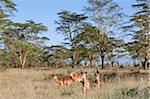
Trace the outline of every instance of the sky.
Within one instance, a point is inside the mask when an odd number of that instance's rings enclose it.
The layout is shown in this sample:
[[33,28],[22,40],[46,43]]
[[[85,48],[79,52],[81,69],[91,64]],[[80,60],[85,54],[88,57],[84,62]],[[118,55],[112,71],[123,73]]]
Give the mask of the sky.
[[[25,20],[28,20],[32,19],[36,22],[41,23],[46,26],[48,27],[48,31],[43,34],[49,38],[51,39],[47,42],[46,41],[46,45],[50,45],[61,44],[62,40],[63,42],[63,37],[62,35],[57,33],[56,30],[56,24],[54,24],[54,21],[56,21],[58,17],[57,18],[57,13],[63,10],[68,10],[72,12],[83,13],[82,9],[86,6],[88,6],[87,0],[11,0],[17,5],[17,9],[18,11],[14,13],[16,15],[10,18],[16,22],[25,22]],[[113,0],[117,3],[122,7],[124,12],[127,14],[131,15],[132,14],[134,9],[131,8],[131,4],[135,3],[134,2],[134,0]]]
[[[50,40],[45,43],[45,44],[49,46],[54,45],[61,44],[64,38],[63,35],[57,33],[56,30],[57,25],[53,23],[58,19],[57,14],[57,13],[63,10],[67,10],[73,12],[80,13],[84,13],[82,9],[88,6],[87,0],[11,0],[17,5],[17,9],[18,11],[14,13],[16,15],[12,17],[11,16],[11,20],[15,21],[16,22],[25,22],[25,20],[29,20],[31,19],[38,23],[44,23],[42,24],[48,27],[48,31],[44,33],[44,36],[48,37]],[[124,12],[130,16],[131,15],[134,13],[135,9],[132,8],[131,5],[134,4],[135,0],[113,0],[122,7]],[[123,59],[122,57],[120,61],[124,64],[130,64],[131,62],[129,58],[128,57],[124,57]],[[127,40],[130,38],[126,37],[125,36],[125,40]]]

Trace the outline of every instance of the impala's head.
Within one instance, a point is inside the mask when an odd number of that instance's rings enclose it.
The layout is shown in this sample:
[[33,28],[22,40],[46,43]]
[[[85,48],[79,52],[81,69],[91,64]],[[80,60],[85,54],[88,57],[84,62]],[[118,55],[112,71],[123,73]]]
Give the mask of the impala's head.
[[99,74],[100,73],[97,69],[96,73]]
[[94,71],[95,76],[99,75],[100,73],[98,69],[97,69],[95,73]]
[[100,73],[98,69],[97,68],[95,73],[98,74]]
[[72,77],[73,75],[73,73],[71,73],[68,75]]

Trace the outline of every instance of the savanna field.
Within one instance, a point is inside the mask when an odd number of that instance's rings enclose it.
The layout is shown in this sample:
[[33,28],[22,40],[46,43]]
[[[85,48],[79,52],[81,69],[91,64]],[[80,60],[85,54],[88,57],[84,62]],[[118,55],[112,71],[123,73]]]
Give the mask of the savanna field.
[[82,85],[80,82],[75,82],[75,81],[69,86],[60,86],[52,79],[54,74],[55,75],[64,76],[68,76],[70,71],[71,72],[76,72],[76,73],[80,72],[80,69],[64,68],[60,68],[56,69],[52,68],[35,68],[31,69],[4,69],[0,71],[0,99],[148,99],[150,96],[150,80],[149,75],[150,71],[148,70],[142,70],[122,69],[120,68],[116,69],[110,68],[112,69],[105,69],[103,70],[99,69],[101,77],[100,81],[101,83],[100,88],[95,88],[92,83],[94,77],[94,73],[96,69],[92,68],[93,69],[89,68],[82,69],[83,71],[87,71],[87,79],[89,79],[91,84],[90,88],[87,93],[87,95],[83,94]]
[[150,14],[150,0],[0,0],[0,99],[150,99]]

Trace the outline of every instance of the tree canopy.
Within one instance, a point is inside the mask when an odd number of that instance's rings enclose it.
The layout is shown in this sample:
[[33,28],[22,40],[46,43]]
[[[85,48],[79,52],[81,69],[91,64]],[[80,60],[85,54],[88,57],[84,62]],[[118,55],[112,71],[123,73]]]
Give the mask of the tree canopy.
[[[49,37],[44,36],[47,30],[48,32],[48,27],[47,27],[41,23],[38,23],[33,20],[28,19],[24,22],[15,22],[11,20],[11,16],[14,16],[17,11],[17,5],[10,0],[0,0],[0,66],[9,67],[24,68],[40,66],[49,66],[56,67],[69,66],[73,67],[84,66],[88,66],[92,67],[97,66],[104,68],[109,65],[110,66],[115,66],[121,58],[128,54],[133,61],[139,61],[133,65],[140,64],[145,69],[149,66],[150,62],[150,27],[149,29],[150,20],[149,16],[150,12],[149,0],[136,0],[136,4],[131,4],[132,7],[137,9],[133,15],[127,17],[121,7],[113,0],[87,0],[88,4],[83,9],[83,13],[74,12],[64,9],[57,13],[57,19],[55,20],[56,28],[56,32],[63,35],[64,39],[62,43],[57,45],[53,44],[54,45],[45,44],[45,41],[49,41]],[[128,34],[133,38],[125,43],[125,39],[123,38],[123,34]]]

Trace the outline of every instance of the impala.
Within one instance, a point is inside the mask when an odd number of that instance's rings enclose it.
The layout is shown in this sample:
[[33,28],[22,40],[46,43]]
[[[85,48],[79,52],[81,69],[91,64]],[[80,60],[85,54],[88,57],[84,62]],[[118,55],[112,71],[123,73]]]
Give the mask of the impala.
[[[82,74],[75,74],[71,73],[70,76],[74,81],[79,81],[79,82],[83,80],[83,78]],[[82,72],[81,71],[81,73],[82,73]]]
[[97,73],[96,71],[95,75],[96,76],[95,81],[96,87],[99,88],[100,86],[100,78],[99,73],[100,73],[97,69]]
[[83,72],[85,73],[82,73],[82,77],[83,87],[83,93],[86,94],[87,94],[87,90],[90,89],[90,82],[86,77],[87,72]]
[[71,77],[59,77],[55,75],[53,78],[54,81],[58,84],[62,86],[63,85],[71,86],[70,85],[72,84],[73,80]]

